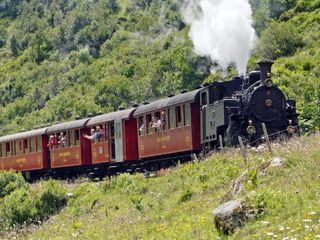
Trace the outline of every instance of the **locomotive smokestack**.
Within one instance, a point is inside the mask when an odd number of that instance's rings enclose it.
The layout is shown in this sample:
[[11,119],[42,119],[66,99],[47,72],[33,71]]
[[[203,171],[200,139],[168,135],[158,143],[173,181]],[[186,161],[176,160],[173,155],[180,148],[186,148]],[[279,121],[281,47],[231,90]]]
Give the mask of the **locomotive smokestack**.
[[257,63],[260,67],[260,85],[265,85],[265,81],[266,79],[271,77],[271,68],[274,62],[270,61],[261,61]]

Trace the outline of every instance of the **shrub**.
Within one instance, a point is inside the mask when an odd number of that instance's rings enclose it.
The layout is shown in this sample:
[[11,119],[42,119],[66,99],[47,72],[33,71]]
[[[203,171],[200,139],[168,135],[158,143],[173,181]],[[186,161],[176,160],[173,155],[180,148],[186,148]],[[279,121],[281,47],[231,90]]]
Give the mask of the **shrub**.
[[192,197],[193,193],[192,191],[188,189],[188,190],[185,191],[181,196],[179,200],[179,202],[183,203],[184,202],[189,201]]
[[38,215],[41,219],[51,215],[59,211],[59,210],[66,202],[66,192],[62,186],[58,182],[53,180],[49,180],[49,181],[43,183],[43,188],[38,199],[37,200],[36,206],[38,210]]
[[16,173],[12,171],[0,171],[0,198],[2,198],[14,191],[14,190],[27,187],[27,184],[24,179],[21,173]]
[[34,202],[30,193],[26,188],[16,189],[16,190],[12,192],[4,198],[0,208],[0,218],[1,222],[0,225],[0,229],[9,228],[7,227],[12,227],[17,224],[21,224],[29,222],[33,220],[37,213]]

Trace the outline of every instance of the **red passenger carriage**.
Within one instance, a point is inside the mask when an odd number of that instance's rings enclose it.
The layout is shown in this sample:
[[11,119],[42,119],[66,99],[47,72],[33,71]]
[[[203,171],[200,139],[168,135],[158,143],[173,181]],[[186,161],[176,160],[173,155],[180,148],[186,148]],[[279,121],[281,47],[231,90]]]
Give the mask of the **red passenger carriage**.
[[138,159],[137,138],[136,131],[137,133],[137,127],[136,120],[132,116],[135,109],[129,109],[110,113],[97,116],[90,119],[87,124],[91,128],[96,129],[98,125],[103,131],[104,135],[102,138],[92,141],[92,163],[95,164],[111,162],[120,162]]
[[25,132],[19,133],[12,135],[0,137],[0,169],[5,170],[13,170],[26,172],[27,171],[40,170],[48,168],[49,166],[48,152],[46,147],[47,141],[47,137],[45,134],[47,128],[43,128]]
[[[56,144],[48,146],[50,152],[51,168],[61,168],[66,167],[87,165],[91,164],[91,142],[83,136],[85,134],[89,134],[90,132],[86,125],[89,119],[83,119],[54,125],[48,128],[46,133],[48,137],[54,137]],[[59,137],[61,133],[65,136],[66,140],[64,144],[60,143]]]
[[[186,93],[166,99],[162,99],[139,107],[135,110],[134,116],[137,120],[138,128],[137,134],[139,135],[138,142],[139,156],[141,159],[184,152],[196,152],[201,149],[200,138],[200,124],[199,101],[199,89],[191,92]],[[160,119],[161,126],[152,128],[152,118],[156,121]]]

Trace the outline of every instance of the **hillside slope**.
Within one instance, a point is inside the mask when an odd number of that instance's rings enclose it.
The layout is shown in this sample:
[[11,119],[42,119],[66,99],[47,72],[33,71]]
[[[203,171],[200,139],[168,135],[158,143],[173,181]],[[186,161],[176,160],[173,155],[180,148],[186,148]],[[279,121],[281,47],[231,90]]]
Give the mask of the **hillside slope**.
[[[39,225],[32,226],[7,235],[8,239],[15,237],[19,239],[216,239],[220,236],[214,227],[212,211],[219,205],[219,201],[229,189],[233,180],[240,176],[244,168],[244,164],[237,150],[215,154],[204,161],[182,165],[173,169],[161,171],[154,177],[146,178],[141,174],[131,175],[125,174],[99,183],[87,182],[70,185],[65,185],[73,194],[65,208],[58,214]],[[252,220],[227,239],[315,239],[320,237],[319,184],[320,160],[320,134],[293,140],[286,143],[273,145],[274,156],[283,159],[282,165],[269,168],[265,173],[256,177],[254,170],[264,162],[273,157],[262,147],[249,151],[249,162],[250,167],[247,176],[248,181],[244,183],[245,190],[234,198],[243,199],[253,205],[263,206],[263,212],[256,220]]]

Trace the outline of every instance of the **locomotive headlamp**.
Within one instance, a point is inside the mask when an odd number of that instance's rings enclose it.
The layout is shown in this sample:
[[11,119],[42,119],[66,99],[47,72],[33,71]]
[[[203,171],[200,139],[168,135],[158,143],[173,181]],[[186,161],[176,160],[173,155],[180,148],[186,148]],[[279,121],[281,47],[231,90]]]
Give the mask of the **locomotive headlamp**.
[[250,119],[248,122],[249,125],[252,125],[253,123],[254,122]]
[[252,135],[256,133],[256,129],[253,125],[249,125],[246,130],[248,131],[246,132],[250,135]]
[[265,85],[268,87],[272,87],[273,85],[273,80],[272,82],[271,78],[267,78],[266,80],[265,78]]
[[288,121],[289,125],[292,125],[292,120],[290,118]]

